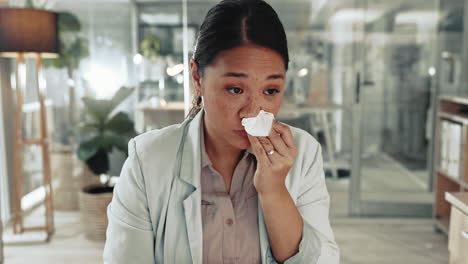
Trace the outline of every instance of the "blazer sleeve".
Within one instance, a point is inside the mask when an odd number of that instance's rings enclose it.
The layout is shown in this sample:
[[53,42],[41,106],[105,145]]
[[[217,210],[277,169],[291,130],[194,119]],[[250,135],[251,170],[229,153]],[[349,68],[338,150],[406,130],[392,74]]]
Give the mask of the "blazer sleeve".
[[152,264],[155,262],[154,257],[154,239],[148,206],[148,202],[145,188],[145,184],[136,150],[136,143],[133,138],[128,145],[129,156],[123,166],[119,180],[114,189],[113,198],[107,209],[108,225],[106,235],[106,240],[103,255],[104,264],[123,264],[131,263]]
[[[297,201],[296,205],[303,218],[303,227],[302,238],[299,247],[299,252],[285,261],[285,264],[301,264],[305,263],[318,264],[339,264],[339,252],[329,220],[329,206],[330,200],[325,181],[321,148],[317,142],[314,142],[315,147],[312,162],[302,179]],[[270,260],[271,252],[271,248],[268,252]]]

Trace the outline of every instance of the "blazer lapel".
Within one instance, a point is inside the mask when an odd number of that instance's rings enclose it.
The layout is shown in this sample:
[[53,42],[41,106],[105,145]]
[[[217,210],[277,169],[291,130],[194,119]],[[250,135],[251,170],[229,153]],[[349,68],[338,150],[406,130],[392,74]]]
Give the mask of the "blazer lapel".
[[197,264],[202,264],[202,242],[203,244],[202,235],[201,210],[200,205],[201,202],[200,189],[198,188],[188,197],[183,201],[185,220],[187,230],[188,238],[192,259],[192,263]]
[[186,199],[183,202],[185,220],[192,259],[192,263],[197,264],[202,264],[202,245],[203,241],[202,234],[201,199],[200,177],[201,171],[200,142],[200,133],[203,111],[202,109],[188,125],[188,129],[182,144],[184,144],[182,153],[179,177],[182,180],[193,187],[193,189]]

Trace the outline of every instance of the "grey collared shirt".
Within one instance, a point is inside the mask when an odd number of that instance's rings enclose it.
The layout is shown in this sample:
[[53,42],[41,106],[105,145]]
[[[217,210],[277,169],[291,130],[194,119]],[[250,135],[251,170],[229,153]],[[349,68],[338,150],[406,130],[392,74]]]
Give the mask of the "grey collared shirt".
[[258,229],[258,198],[256,190],[253,184],[253,178],[256,167],[256,163],[255,156],[251,153],[250,149],[243,152],[242,157],[235,168],[231,184],[230,192],[227,193],[223,177],[214,169],[207,153],[205,149],[203,125],[201,127],[201,178],[202,200],[201,210],[202,214],[203,236],[203,264],[232,264],[236,263],[249,264],[256,264],[261,263],[261,254]]

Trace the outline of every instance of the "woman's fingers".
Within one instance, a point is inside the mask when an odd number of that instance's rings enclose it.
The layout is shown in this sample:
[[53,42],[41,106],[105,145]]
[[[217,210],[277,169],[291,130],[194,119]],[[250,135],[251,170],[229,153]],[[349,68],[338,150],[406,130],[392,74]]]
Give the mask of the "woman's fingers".
[[[271,169],[276,170],[280,170],[284,168],[285,167],[290,167],[294,161],[294,155],[289,149],[284,146],[282,147],[287,149],[282,153],[276,149],[268,137],[259,137],[258,140],[263,147],[264,151],[265,154],[266,152],[266,157],[267,157],[271,164]],[[281,137],[279,140],[282,141]]]
[[291,131],[291,129],[287,126],[281,123],[274,119],[272,127],[276,132],[277,133],[281,135],[281,137],[284,141],[288,148],[294,148],[296,147],[294,141]]
[[287,146],[283,139],[282,139],[281,135],[277,133],[273,128],[270,132],[270,134],[268,137],[274,149],[282,156],[286,156],[288,155],[290,151]]
[[250,143],[251,141],[252,148],[258,161],[261,162],[266,162],[270,163],[271,162],[264,147],[260,141],[259,138],[249,135],[248,136]]
[[280,156],[280,155],[271,142],[267,137],[257,137],[258,140],[262,146],[264,150],[264,151],[267,155],[267,158],[271,161],[269,162],[273,162],[273,156]]
[[[289,127],[275,120],[274,120],[272,128],[268,137],[255,137],[248,135],[250,141],[253,149],[259,161],[268,161],[271,163],[278,163],[282,160],[287,161],[295,159],[296,147],[291,131]],[[269,154],[272,150],[273,152],[271,155]]]

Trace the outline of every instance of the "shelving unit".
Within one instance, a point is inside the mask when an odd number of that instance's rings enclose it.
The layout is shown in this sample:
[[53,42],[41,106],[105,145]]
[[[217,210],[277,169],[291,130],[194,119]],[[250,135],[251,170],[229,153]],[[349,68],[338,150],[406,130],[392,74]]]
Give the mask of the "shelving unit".
[[[435,148],[434,162],[436,162],[434,171],[435,185],[435,193],[434,216],[436,229],[448,234],[449,232],[449,227],[451,211],[451,204],[445,200],[445,192],[468,192],[468,148],[467,144],[468,138],[468,97],[448,96],[441,96],[439,100],[436,123]],[[456,133],[444,132],[444,126],[448,125],[454,127],[460,126],[461,130],[458,137]],[[450,148],[444,150],[447,144],[456,145],[455,148]],[[459,157],[453,161],[452,157]],[[450,170],[446,166],[452,166]],[[456,153],[459,148],[460,152]]]

